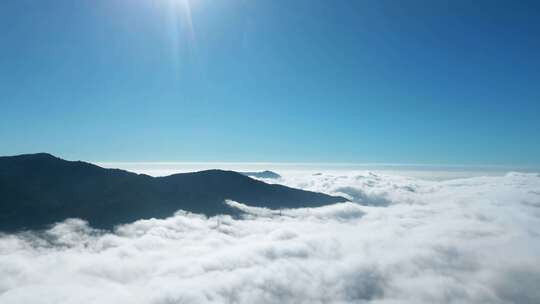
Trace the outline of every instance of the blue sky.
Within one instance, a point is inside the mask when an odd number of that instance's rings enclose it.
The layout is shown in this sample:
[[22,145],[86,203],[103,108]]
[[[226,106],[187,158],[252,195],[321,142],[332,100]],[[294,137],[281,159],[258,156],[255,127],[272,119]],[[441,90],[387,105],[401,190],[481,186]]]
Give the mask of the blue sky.
[[364,162],[539,166],[540,161],[540,5],[535,1],[403,1],[233,0],[52,0],[48,1],[8,0],[0,3],[0,155],[46,151],[67,158],[101,161],[222,161],[323,162]]

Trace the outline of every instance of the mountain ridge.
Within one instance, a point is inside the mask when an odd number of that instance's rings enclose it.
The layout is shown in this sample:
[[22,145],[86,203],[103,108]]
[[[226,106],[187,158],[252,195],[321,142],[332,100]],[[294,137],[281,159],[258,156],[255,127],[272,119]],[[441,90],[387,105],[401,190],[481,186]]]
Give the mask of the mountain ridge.
[[118,169],[108,169],[83,161],[68,161],[47,153],[38,153],[12,156],[0,156],[0,231],[9,231],[25,229],[39,229],[56,222],[72,217],[84,218],[94,227],[108,229],[120,224],[144,218],[161,218],[169,216],[179,209],[211,216],[221,214],[237,214],[237,211],[224,204],[224,200],[229,199],[257,207],[278,208],[313,207],[344,201],[345,198],[291,188],[282,185],[265,183],[237,172],[215,169],[185,173],[179,173],[162,177],[154,177]]

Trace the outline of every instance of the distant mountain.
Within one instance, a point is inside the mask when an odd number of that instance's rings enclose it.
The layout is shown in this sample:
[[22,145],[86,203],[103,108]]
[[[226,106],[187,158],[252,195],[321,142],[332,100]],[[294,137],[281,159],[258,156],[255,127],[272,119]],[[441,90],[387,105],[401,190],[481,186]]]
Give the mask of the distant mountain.
[[169,216],[179,209],[204,214],[210,216],[218,214],[233,214],[237,212],[223,203],[226,198],[253,206],[276,208],[314,207],[347,200],[345,198],[291,188],[280,185],[267,184],[232,171],[210,170],[192,173],[177,174],[164,177],[156,177],[115,169],[107,169],[81,161],[67,161],[45,153],[0,157],[0,231],[39,228],[72,217],[87,219],[93,227],[110,228],[118,224],[145,218],[161,218]]
[[258,178],[273,179],[277,179],[282,177],[280,175],[276,173],[271,171],[265,170],[266,171],[258,172],[238,172],[246,176]]

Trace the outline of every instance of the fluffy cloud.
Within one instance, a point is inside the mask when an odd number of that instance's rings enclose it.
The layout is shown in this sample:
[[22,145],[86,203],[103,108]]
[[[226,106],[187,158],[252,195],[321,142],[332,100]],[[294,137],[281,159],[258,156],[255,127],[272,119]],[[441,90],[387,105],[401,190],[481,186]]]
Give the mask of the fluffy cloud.
[[210,218],[181,211],[169,218],[161,220],[143,220],[119,227],[113,232],[95,231],[83,221],[74,219],[60,223],[46,231],[0,236],[0,303],[302,303],[540,303],[540,176],[533,174],[509,174],[499,177],[481,177],[444,181],[427,181],[364,172],[333,175],[284,174],[281,183],[306,189],[346,195],[354,202],[311,209],[277,210],[250,207],[233,202],[227,203],[247,213],[242,220],[224,216]]

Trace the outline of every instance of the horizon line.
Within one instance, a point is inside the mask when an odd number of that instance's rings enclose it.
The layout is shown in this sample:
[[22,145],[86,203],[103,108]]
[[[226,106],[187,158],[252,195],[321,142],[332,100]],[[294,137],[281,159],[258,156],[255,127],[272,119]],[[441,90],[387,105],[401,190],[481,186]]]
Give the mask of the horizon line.
[[340,167],[353,166],[365,167],[372,166],[401,167],[414,167],[445,168],[474,168],[483,169],[492,168],[509,169],[513,168],[526,169],[540,169],[540,165],[519,165],[497,164],[468,164],[428,163],[398,163],[376,162],[368,162],[364,163],[358,162],[278,162],[265,161],[259,162],[253,162],[249,161],[245,162],[235,161],[87,161],[96,164],[105,164],[150,165],[206,165],[210,164],[241,165],[274,165],[297,166],[336,166]]

